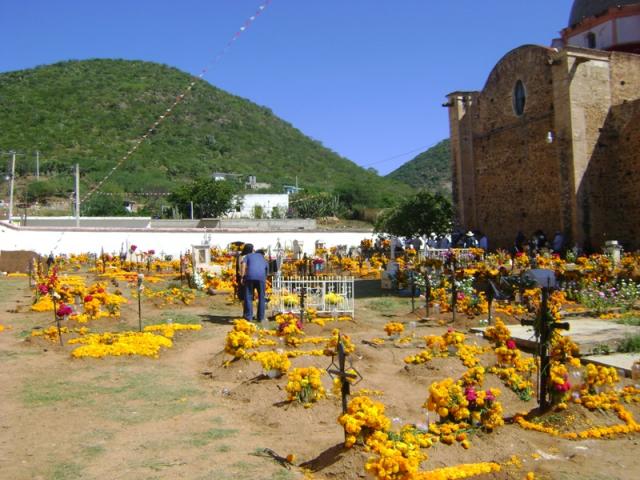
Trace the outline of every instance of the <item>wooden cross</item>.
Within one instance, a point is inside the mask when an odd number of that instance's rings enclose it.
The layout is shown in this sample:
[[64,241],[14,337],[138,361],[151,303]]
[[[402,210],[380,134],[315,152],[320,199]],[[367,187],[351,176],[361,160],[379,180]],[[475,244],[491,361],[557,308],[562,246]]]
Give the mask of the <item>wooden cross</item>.
[[[350,394],[350,388],[351,384],[349,380],[355,380],[354,385],[358,383],[363,379],[360,373],[351,366],[350,367],[355,373],[348,372],[345,367],[347,354],[345,353],[344,344],[339,333],[336,350],[338,358],[338,364],[336,367],[334,360],[335,357],[332,357],[332,364],[326,369],[331,378],[338,377],[341,381],[341,388],[342,410],[344,415],[347,411],[348,398]],[[347,436],[347,433],[345,429],[345,440]]]
[[551,375],[549,350],[553,331],[558,329],[569,330],[570,326],[569,322],[555,322],[550,316],[548,306],[548,302],[550,287],[543,287],[540,311],[538,316],[533,320],[521,320],[522,325],[533,326],[536,337],[538,341],[538,353],[540,358],[539,381],[540,386],[538,396],[539,406],[540,410],[544,411],[550,406],[549,391],[550,379]]
[[307,290],[305,287],[301,287],[299,291],[300,303],[300,322],[304,324],[305,303],[305,301]]

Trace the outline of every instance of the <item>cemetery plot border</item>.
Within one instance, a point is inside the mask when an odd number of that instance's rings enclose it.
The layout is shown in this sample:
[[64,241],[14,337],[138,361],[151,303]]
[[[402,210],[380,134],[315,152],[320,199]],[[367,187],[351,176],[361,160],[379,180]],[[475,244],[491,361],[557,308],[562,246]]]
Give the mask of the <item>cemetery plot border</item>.
[[334,316],[338,314],[350,314],[353,318],[355,313],[354,290],[354,276],[316,277],[283,277],[278,275],[273,278],[272,291],[272,309],[274,313],[281,313],[299,309],[299,303],[292,303],[299,298],[300,293],[304,292],[304,303],[306,307],[315,309],[318,314],[330,314]]

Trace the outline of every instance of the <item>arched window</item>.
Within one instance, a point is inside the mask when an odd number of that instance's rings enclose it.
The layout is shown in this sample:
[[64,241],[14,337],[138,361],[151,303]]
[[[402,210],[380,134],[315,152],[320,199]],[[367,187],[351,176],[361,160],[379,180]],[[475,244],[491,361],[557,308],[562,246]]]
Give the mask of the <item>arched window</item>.
[[595,49],[596,47],[596,34],[593,32],[588,32],[586,35],[587,48]]
[[525,107],[526,103],[526,93],[524,85],[522,81],[518,80],[515,85],[513,95],[513,107],[516,115],[521,116],[524,112]]

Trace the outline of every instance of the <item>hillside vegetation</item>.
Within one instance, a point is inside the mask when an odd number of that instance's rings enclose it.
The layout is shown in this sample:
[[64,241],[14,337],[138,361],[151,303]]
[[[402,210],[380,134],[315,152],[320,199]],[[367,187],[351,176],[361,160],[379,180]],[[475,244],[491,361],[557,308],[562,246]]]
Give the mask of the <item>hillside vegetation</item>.
[[440,193],[449,198],[451,197],[452,186],[451,185],[451,175],[450,158],[451,152],[449,139],[445,139],[392,172],[387,175],[386,178],[404,182],[414,188],[419,189],[425,189],[432,192]]
[[[24,183],[26,174],[35,172],[35,150],[41,151],[40,172],[44,177],[37,189],[51,195],[67,196],[73,188],[73,165],[79,162],[82,176],[81,192],[102,179],[141,136],[193,80],[190,75],[167,66],[143,61],[107,60],[70,61],[31,69],[0,74],[0,150],[14,150],[28,154],[17,158],[17,172]],[[170,192],[178,185],[217,171],[256,175],[259,181],[273,184],[274,190],[280,191],[282,185],[298,182],[307,192],[324,191],[347,196],[350,202],[371,207],[383,206],[391,199],[412,191],[405,184],[376,175],[331,151],[273,114],[269,109],[223,91],[202,80],[197,80],[193,90],[159,128],[105,184],[102,192]]]

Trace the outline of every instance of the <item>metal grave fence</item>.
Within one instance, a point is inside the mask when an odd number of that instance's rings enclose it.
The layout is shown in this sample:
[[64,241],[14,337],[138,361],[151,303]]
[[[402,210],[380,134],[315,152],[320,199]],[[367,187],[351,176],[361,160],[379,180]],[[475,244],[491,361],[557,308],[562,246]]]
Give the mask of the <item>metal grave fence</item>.
[[312,277],[308,276],[298,277],[284,277],[277,275],[273,277],[272,292],[270,303],[273,313],[296,312],[300,310],[300,293],[304,291],[304,306],[315,309],[318,314],[329,314],[333,315],[348,314],[354,317],[355,312],[354,293],[354,276],[332,276]]

